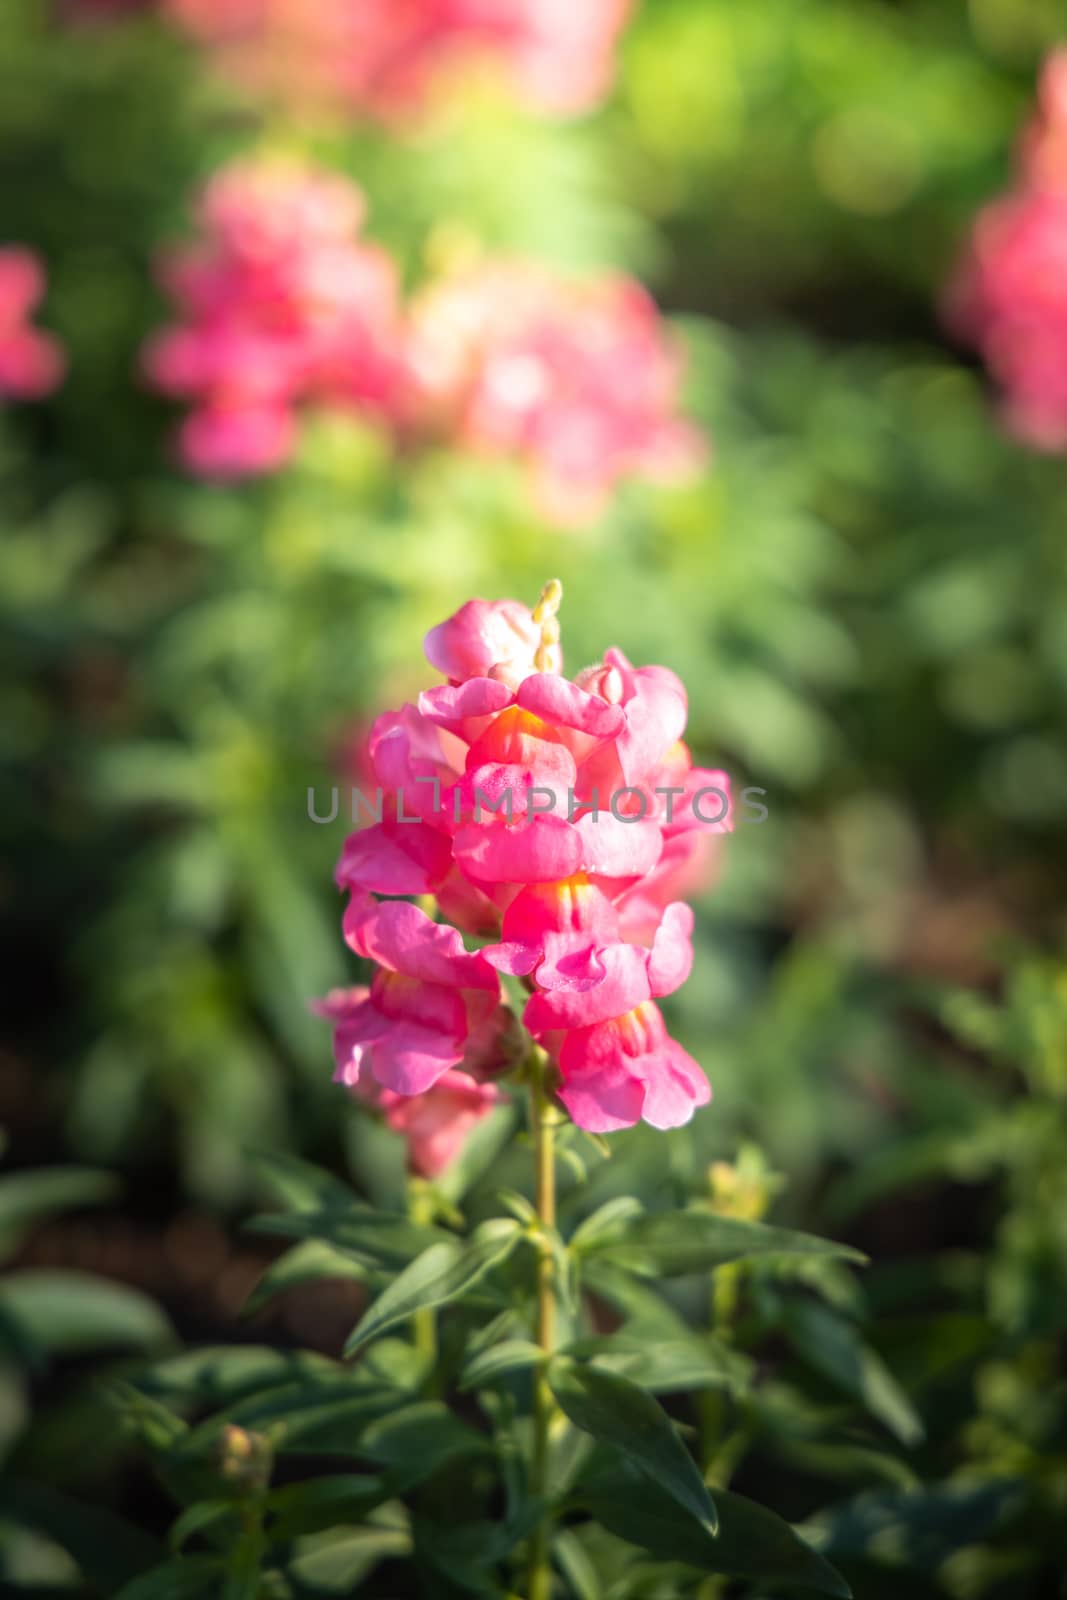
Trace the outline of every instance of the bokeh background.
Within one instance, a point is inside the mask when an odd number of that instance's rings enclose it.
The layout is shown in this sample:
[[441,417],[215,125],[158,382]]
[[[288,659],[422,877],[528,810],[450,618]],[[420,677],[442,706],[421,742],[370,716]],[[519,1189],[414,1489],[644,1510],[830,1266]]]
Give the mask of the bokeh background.
[[[492,59],[454,78],[427,103],[375,110],[335,99],[291,40],[302,8],[282,5],[267,55],[212,39],[207,7],[7,0],[0,23],[0,239],[33,248],[48,277],[35,320],[63,343],[68,374],[50,396],[0,412],[4,1037],[0,1097],[9,1173],[76,1165],[114,1175],[99,1204],[21,1227],[17,1198],[3,1213],[12,1273],[77,1270],[128,1290],[132,1333],[105,1294],[99,1323],[58,1294],[36,1369],[6,1354],[2,1428],[16,1469],[78,1484],[80,1371],[95,1344],[155,1339],[164,1318],[182,1339],[228,1340],[266,1253],[237,1229],[257,1201],[249,1148],[289,1149],[388,1194],[399,1170],[391,1137],[337,1100],[326,1031],[306,1002],[351,977],[331,875],[345,827],[308,822],[306,789],[345,782],[370,717],[426,683],[421,635],[472,594],[533,600],[550,575],[564,582],[563,644],[572,669],[614,644],[685,678],[696,757],[767,791],[768,822],[739,829],[700,911],[697,967],[667,1016],[714,1083],[714,1105],[676,1135],[624,1135],[597,1191],[663,1183],[663,1167],[688,1182],[752,1144],[782,1179],[774,1216],[860,1244],[875,1262],[862,1284],[873,1341],[926,1426],[894,1467],[811,1444],[798,1423],[756,1462],[789,1515],[817,1518],[859,1594],[1023,1598],[1063,1593],[1067,1393],[1058,1366],[1067,1306],[1067,851],[1067,464],[1009,438],[980,361],[945,329],[945,293],[978,208],[1006,187],[1042,60],[1067,31],[1058,0],[642,0],[610,50],[606,82],[572,115],[527,100]],[[709,439],[707,463],[680,482],[621,481],[594,516],[567,527],[543,513],[521,464],[444,443],[400,449],[358,409],[304,408],[293,458],[275,470],[228,483],[196,476],[173,449],[181,409],[145,380],[141,347],[174,313],[156,269],[169,244],[194,237],[197,194],[225,162],[279,152],[353,180],[367,198],[363,236],[390,252],[405,292],[480,254],[543,262],[562,274],[628,273],[646,285],[687,350],[681,409]],[[353,1318],[320,1294],[264,1313],[256,1338],[333,1349]]]

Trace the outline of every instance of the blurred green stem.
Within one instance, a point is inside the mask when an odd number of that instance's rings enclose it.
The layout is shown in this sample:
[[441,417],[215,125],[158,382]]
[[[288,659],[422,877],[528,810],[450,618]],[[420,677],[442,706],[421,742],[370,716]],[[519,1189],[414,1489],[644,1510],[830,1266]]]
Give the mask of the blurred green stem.
[[[727,1488],[730,1474],[727,1432],[730,1404],[728,1393],[721,1389],[705,1389],[701,1395],[699,1403],[701,1446],[705,1480],[714,1487]],[[723,1342],[731,1342],[732,1324],[738,1308],[740,1284],[736,1266],[726,1265],[714,1270],[711,1276],[710,1303],[710,1330]]]
[[242,1535],[235,1545],[222,1600],[253,1600],[258,1593],[261,1564],[266,1547],[266,1541],[263,1530],[263,1507],[261,1495],[257,1493],[252,1499],[241,1506]]
[[[533,1497],[548,1499],[548,1442],[554,1402],[544,1369],[555,1343],[556,1301],[555,1266],[548,1235],[555,1227],[554,1111],[545,1086],[546,1053],[536,1046],[530,1057],[530,1120],[535,1152],[536,1209],[543,1232],[539,1242],[537,1270],[537,1340],[546,1359],[537,1370],[534,1381],[534,1437],[530,1487]],[[528,1600],[549,1600],[552,1584],[550,1548],[551,1522],[547,1511],[531,1539],[529,1573]]]
[[[432,1307],[421,1307],[414,1313],[413,1322],[414,1343],[416,1350],[427,1358],[431,1376],[437,1355],[436,1313]],[[419,1225],[431,1225],[434,1219],[433,1199],[427,1184],[420,1177],[411,1177],[408,1181],[409,1214],[413,1222]]]

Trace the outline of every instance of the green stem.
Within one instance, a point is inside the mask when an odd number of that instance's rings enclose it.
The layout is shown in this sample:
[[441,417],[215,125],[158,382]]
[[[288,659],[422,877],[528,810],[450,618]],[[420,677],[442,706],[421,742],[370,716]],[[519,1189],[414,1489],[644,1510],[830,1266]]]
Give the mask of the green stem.
[[[545,1089],[544,1074],[547,1058],[542,1050],[536,1051],[530,1065],[531,1078],[530,1101],[531,1123],[535,1151],[536,1209],[544,1234],[540,1241],[537,1268],[537,1340],[546,1359],[537,1370],[534,1382],[534,1435],[530,1490],[534,1497],[547,1499],[549,1430],[555,1405],[544,1368],[555,1347],[556,1299],[555,1264],[547,1233],[555,1228],[554,1111]],[[552,1581],[550,1549],[551,1519],[546,1512],[531,1539],[529,1573],[528,1600],[550,1600]]]
[[[413,1315],[413,1335],[416,1350],[427,1358],[431,1373],[437,1358],[437,1342],[436,1313],[432,1307],[420,1307]],[[432,1196],[425,1182],[418,1177],[411,1177],[408,1182],[409,1214],[415,1224],[428,1225],[434,1221]]]

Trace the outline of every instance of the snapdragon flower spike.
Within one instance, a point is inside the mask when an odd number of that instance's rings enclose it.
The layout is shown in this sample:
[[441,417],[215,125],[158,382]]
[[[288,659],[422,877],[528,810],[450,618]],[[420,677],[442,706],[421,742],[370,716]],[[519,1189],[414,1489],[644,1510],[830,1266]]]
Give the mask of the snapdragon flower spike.
[[[385,1088],[412,1095],[452,1070],[470,1070],[471,1052],[498,1007],[498,973],[519,977],[531,991],[522,1022],[559,1068],[561,1101],[580,1125],[599,1132],[645,1120],[660,1128],[684,1122],[711,1096],[707,1081],[691,1058],[668,1036],[655,1000],[675,992],[692,970],[692,911],[682,898],[711,867],[732,821],[726,775],[694,766],[683,742],[687,698],[678,677],[664,667],[634,667],[617,649],[573,680],[563,677],[558,625],[559,585],[550,585],[533,612],[515,602],[471,601],[429,634],[426,653],[448,680],[411,705],[377,719],[368,741],[367,760],[383,797],[383,817],[345,842],[337,881],[352,894],[345,924],[349,944],[380,967],[366,1000],[338,1028],[338,1057],[344,1081],[360,1083],[367,1070]],[[414,906],[374,901],[374,895],[432,894],[452,928],[432,923]],[[458,929],[490,938],[476,956],[465,952]]]

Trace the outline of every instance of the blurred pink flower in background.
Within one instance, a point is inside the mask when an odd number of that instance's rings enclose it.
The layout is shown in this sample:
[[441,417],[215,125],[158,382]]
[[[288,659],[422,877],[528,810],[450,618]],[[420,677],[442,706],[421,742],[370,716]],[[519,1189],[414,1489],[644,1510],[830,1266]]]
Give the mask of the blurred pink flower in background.
[[29,317],[42,298],[45,290],[44,271],[36,255],[24,246],[0,246],[0,399],[25,400],[39,399],[54,390],[64,376],[65,362],[61,348],[54,338],[30,325]]
[[143,362],[150,380],[163,392],[193,406],[179,434],[180,457],[192,471],[213,477],[237,477],[273,469],[288,459],[294,447],[296,409],[305,404],[352,408],[385,417],[396,403],[400,372],[397,282],[393,263],[384,251],[358,238],[365,207],[360,190],[345,178],[280,160],[235,162],[209,181],[199,207],[202,241],[172,250],[162,263],[161,277],[183,320],[154,336],[146,345]]
[[253,91],[278,96],[315,111],[325,104],[387,119],[413,116],[468,68],[485,66],[501,76],[508,92],[534,109],[568,115],[594,106],[607,92],[614,72],[614,47],[630,8],[630,0],[401,0],[164,0],[165,11],[182,27],[213,50],[224,70]]
[[407,353],[415,424],[441,438],[489,455],[518,455],[529,465],[538,502],[549,518],[564,525],[595,517],[619,482],[637,475],[665,481],[685,476],[701,464],[706,451],[698,431],[677,414],[683,361],[648,293],[635,281],[614,275],[588,280],[564,279],[536,264],[508,261],[484,264],[431,285],[415,298],[409,318]]
[[1015,435],[1036,448],[1053,451],[1067,450],[1067,51],[1056,51],[1046,62],[1040,80],[1038,109],[1019,141],[1016,188],[981,211],[946,298],[946,313],[955,330],[977,346],[1002,388],[1004,420]]

